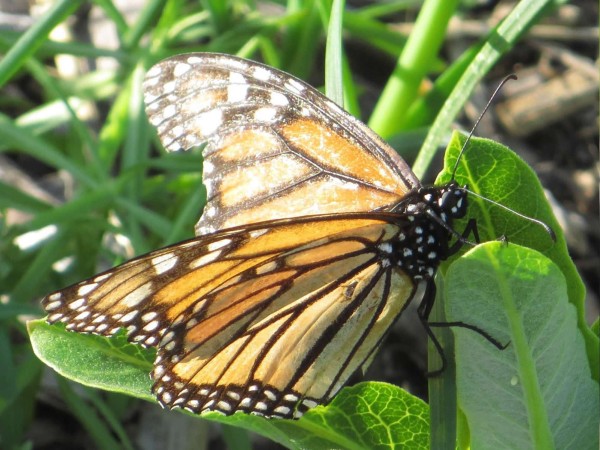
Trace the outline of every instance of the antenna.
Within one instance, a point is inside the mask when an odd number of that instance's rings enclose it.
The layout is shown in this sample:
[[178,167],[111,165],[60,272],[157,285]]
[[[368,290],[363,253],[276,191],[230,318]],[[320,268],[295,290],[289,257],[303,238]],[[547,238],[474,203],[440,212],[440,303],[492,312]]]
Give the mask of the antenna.
[[478,194],[466,188],[462,188],[466,191],[471,195],[481,199],[501,208],[512,213],[521,218],[534,223],[542,227],[551,238],[553,242],[556,242],[556,235],[552,228],[544,222],[540,220],[534,218],[521,213],[498,202]]
[[510,80],[517,80],[516,74],[510,74],[503,79],[496,88],[484,108],[475,122],[463,145],[457,158],[452,173],[452,179],[455,179],[455,174],[458,167],[459,162],[474,132],[485,114],[498,94],[501,88]]
[[[473,134],[485,113],[486,113],[502,87],[510,80],[516,80],[517,76],[514,74],[510,74],[503,79],[496,88],[484,108],[475,122],[461,149],[454,166],[452,173],[452,178],[454,181],[458,165],[463,154],[468,145]],[[551,238],[553,242],[556,242],[556,235],[552,228],[542,221],[521,213],[493,200],[480,195],[464,187],[463,189],[472,195],[510,212],[526,220],[541,226]]]

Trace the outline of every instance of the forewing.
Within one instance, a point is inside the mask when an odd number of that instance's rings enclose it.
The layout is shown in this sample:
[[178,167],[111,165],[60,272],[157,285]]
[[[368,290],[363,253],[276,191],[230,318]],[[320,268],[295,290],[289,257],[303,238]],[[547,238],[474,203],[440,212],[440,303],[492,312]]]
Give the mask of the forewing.
[[313,226],[314,220],[284,220],[274,224],[260,224],[227,231],[186,241],[142,256],[91,278],[49,295],[42,299],[42,305],[49,314],[48,322],[66,322],[68,330],[111,336],[122,328],[126,328],[130,340],[149,346],[156,346],[158,339],[181,313],[226,282],[235,281],[238,274],[244,273],[251,278],[253,267],[281,253],[357,226],[359,219],[347,223],[341,218],[335,220],[317,220],[319,227]]
[[405,162],[385,143],[369,129],[309,85],[285,73],[261,64],[222,54],[197,53],[177,56],[160,62],[148,72],[144,85],[146,109],[150,122],[157,127],[159,136],[166,149],[172,151],[191,148],[207,142],[204,152],[203,179],[208,192],[208,202],[195,230],[197,235],[265,220],[328,213],[381,210],[391,207],[410,189],[419,186],[419,182]]

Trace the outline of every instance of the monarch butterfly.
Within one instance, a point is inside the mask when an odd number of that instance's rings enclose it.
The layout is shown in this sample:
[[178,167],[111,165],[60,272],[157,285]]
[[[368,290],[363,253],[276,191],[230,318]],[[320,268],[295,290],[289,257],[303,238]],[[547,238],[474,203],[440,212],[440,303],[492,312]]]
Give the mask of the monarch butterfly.
[[433,277],[440,262],[452,253],[453,220],[466,215],[467,191],[454,181],[440,187],[423,187],[408,165],[385,143],[367,127],[303,81],[262,64],[223,54],[199,53],[171,57],[150,68],[144,83],[146,112],[167,151],[185,150],[204,143],[203,181],[207,190],[207,204],[196,228],[196,238],[147,254],[42,299],[49,323],[64,322],[68,330],[110,336],[125,327],[129,341],[157,349],[152,375],[154,393],[162,407],[181,407],[195,413],[217,411],[228,415],[240,411],[269,417],[298,418],[310,408],[329,401],[354,373],[367,366],[391,325],[413,298],[421,302],[419,309],[422,320],[427,320],[434,293]]

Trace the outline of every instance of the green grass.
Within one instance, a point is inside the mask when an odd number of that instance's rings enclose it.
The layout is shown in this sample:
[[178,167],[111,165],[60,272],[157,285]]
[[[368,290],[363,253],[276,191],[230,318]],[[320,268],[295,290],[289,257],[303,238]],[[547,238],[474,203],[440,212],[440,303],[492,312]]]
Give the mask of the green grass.
[[[205,0],[198,2],[151,0],[130,25],[110,0],[95,1],[116,29],[120,46],[115,50],[97,47],[86,41],[57,42],[48,36],[51,30],[62,24],[85,3],[61,0],[25,33],[3,32],[0,36],[0,89],[0,151],[65,183],[58,202],[36,197],[16,183],[0,182],[0,433],[0,448],[22,448],[27,445],[26,433],[32,425],[43,363],[32,352],[28,331],[35,346],[64,338],[57,329],[34,321],[27,331],[23,318],[43,317],[37,301],[44,295],[140,254],[191,237],[205,198],[201,177],[202,158],[199,152],[168,154],[162,150],[143,112],[141,82],[148,67],[166,56],[191,51],[216,51],[258,59],[305,79],[315,72],[329,30],[325,63],[326,92],[358,116],[361,87],[353,77],[339,36],[350,37],[391,56],[399,62],[377,104],[369,125],[392,141],[404,143],[421,130],[429,130],[414,169],[419,176],[424,173],[454,120],[475,85],[555,1],[539,0],[523,2],[483,40],[475,43],[450,65],[438,57],[448,21],[457,11],[455,2],[427,0],[410,36],[403,36],[382,24],[383,14],[405,10],[412,2],[401,1],[357,9],[331,8],[331,2],[312,0],[280,1],[280,15],[265,15],[250,1]],[[427,407],[394,386],[374,384],[343,391],[334,401],[333,409],[319,409],[304,423],[274,425],[257,417],[228,420],[228,424],[257,431],[289,446],[310,445],[315,448],[337,445],[384,443],[381,448],[390,448],[409,432],[420,438],[429,434]],[[98,448],[133,447],[119,421],[132,402],[115,393],[103,398],[87,387],[84,395],[73,389],[73,384],[58,376],[64,401]],[[561,273],[568,280],[559,304],[567,314],[572,304],[597,387],[597,338],[582,324],[582,289],[562,247],[556,249],[538,248],[529,235],[520,244],[536,248],[560,268],[559,273],[544,259],[537,261],[559,286]],[[527,379],[526,413],[540,421],[540,426],[524,432],[537,443],[564,442],[552,435],[543,382]],[[64,77],[54,65],[57,55],[86,58],[106,57],[113,65],[108,68],[87,70],[71,80]],[[432,417],[432,447],[437,448],[454,441],[455,427],[442,427],[457,410]],[[519,344],[518,374],[541,376],[532,366],[544,351]],[[469,403],[458,419],[461,431],[467,422],[474,440],[487,429],[474,419],[482,416]],[[29,249],[18,245],[17,237],[52,225],[55,234]],[[491,248],[486,255],[471,255],[479,265],[485,256],[492,267],[502,258],[532,263],[530,254],[498,255],[502,250]],[[514,328],[516,311],[511,322],[493,325],[513,343],[528,332]],[[498,217],[477,211],[490,240],[508,231],[494,228]],[[583,344],[570,335],[574,325],[548,318],[552,325],[568,327],[561,336],[573,343],[572,353],[580,352]],[[456,282],[466,281],[459,269],[446,272],[450,306]],[[128,387],[115,390],[152,400],[136,380]],[[421,97],[416,88],[434,73],[437,77],[432,89]],[[70,355],[76,360],[80,352],[106,345],[86,342]],[[400,428],[389,425],[412,408],[413,413]],[[26,213],[26,220],[8,221],[7,211]],[[372,415],[361,413],[359,407],[367,398],[373,406]],[[132,360],[126,349],[127,359],[113,349],[109,354],[119,363]],[[443,388],[433,388],[433,399],[449,395]],[[458,337],[457,358],[460,364],[465,344]],[[379,434],[366,425],[374,420],[383,424]],[[578,376],[587,379],[580,358]],[[511,293],[503,291],[499,297],[507,303]],[[468,433],[459,433],[460,442],[469,441]],[[582,393],[595,389],[582,382]],[[140,374],[149,372],[146,366],[139,362]],[[57,262],[67,263],[65,270],[57,270]],[[470,186],[478,182],[466,175]],[[28,85],[26,95],[17,94]]]

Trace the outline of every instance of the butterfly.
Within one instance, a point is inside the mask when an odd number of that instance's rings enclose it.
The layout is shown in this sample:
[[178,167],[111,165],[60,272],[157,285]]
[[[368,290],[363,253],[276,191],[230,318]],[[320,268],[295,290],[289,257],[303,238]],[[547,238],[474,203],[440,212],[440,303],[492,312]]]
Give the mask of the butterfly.
[[194,413],[216,411],[226,414],[242,412],[277,418],[297,418],[311,408],[329,401],[354,373],[365,370],[394,321],[412,300],[420,302],[419,314],[425,324],[432,306],[436,268],[457,248],[449,242],[459,234],[452,228],[453,220],[466,215],[467,191],[454,181],[442,186],[424,187],[404,160],[370,129],[302,80],[262,64],[225,54],[199,53],[175,56],[158,63],[147,72],[144,87],[147,116],[167,151],[186,150],[203,144],[203,179],[207,192],[207,203],[195,229],[196,237],[140,257],[43,298],[48,323],[64,322],[67,330],[111,336],[124,327],[131,342],[158,349],[152,372],[153,392],[162,407],[186,409]]

